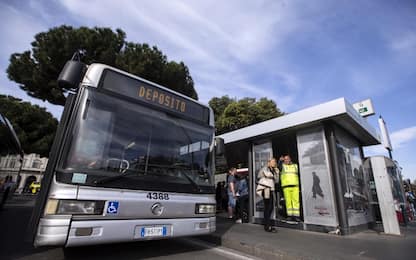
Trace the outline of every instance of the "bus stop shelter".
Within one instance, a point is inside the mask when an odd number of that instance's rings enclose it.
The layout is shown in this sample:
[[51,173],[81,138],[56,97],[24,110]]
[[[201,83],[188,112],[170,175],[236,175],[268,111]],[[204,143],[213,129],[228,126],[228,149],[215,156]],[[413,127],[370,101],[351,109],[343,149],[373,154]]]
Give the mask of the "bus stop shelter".
[[343,234],[348,234],[357,230],[366,229],[374,220],[369,203],[369,181],[364,171],[364,161],[363,146],[381,144],[376,130],[343,98],[334,100],[263,122],[221,135],[225,142],[227,163],[229,167],[247,167],[249,171],[250,195],[249,218],[252,223],[263,223],[263,206],[262,199],[255,192],[258,170],[265,166],[270,158],[288,154],[292,157],[292,161],[299,164],[301,211],[301,222],[289,221],[285,213],[281,192],[276,192],[276,205],[272,216],[276,225],[321,232],[339,231]]

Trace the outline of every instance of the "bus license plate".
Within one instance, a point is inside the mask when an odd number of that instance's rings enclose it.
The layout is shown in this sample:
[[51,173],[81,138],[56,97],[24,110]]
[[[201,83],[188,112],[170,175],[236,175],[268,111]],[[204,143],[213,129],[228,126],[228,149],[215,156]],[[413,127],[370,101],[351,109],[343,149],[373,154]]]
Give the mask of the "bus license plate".
[[141,237],[151,237],[166,236],[167,234],[167,230],[166,226],[157,226],[155,227],[141,227],[140,234]]

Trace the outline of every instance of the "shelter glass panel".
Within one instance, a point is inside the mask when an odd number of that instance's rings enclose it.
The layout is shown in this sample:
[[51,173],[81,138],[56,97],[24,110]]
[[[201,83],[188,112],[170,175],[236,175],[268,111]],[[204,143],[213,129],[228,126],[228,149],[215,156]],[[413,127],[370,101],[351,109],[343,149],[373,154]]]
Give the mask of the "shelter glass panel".
[[299,165],[301,174],[300,176],[302,185],[301,189],[303,205],[304,221],[305,223],[310,224],[332,226],[337,226],[337,219],[331,177],[328,162],[328,154],[325,139],[324,132],[322,128],[309,129],[311,130],[302,131],[297,134],[297,139],[299,155]]
[[[253,183],[257,184],[258,177],[258,173],[260,169],[266,166],[267,166],[268,160],[273,157],[273,153],[272,144],[271,142],[265,142],[267,143],[258,144],[254,144],[253,147],[253,156],[254,160],[253,161],[254,165],[253,166],[254,170],[253,179]],[[264,205],[263,202],[262,198],[255,193],[255,189],[253,189],[252,194],[253,194],[254,202],[254,217],[257,218],[263,218]]]
[[364,178],[363,165],[363,161],[360,150],[360,146],[358,142],[338,127],[335,132],[336,134],[336,141],[338,164],[342,186],[342,193],[344,200],[345,209],[348,217],[349,226],[354,226],[367,223],[372,219],[369,207],[369,196],[368,187],[369,185]]

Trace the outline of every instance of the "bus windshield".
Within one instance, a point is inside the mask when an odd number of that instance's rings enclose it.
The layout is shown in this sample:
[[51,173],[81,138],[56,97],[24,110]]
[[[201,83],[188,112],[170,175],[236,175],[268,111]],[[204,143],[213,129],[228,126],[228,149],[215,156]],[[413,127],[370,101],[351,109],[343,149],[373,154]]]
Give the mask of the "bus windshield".
[[93,89],[86,89],[70,137],[64,150],[66,155],[61,161],[57,176],[58,181],[83,185],[144,190],[178,191],[192,193],[212,193],[213,178],[211,170],[211,144],[213,139],[214,129],[207,125],[199,124],[173,116],[160,110],[151,109],[139,104],[120,99]]

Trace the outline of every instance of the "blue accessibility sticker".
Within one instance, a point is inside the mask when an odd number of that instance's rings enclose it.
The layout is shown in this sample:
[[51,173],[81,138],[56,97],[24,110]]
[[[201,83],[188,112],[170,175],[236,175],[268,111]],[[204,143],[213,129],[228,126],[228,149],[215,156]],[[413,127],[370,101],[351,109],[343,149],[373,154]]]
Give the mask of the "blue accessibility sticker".
[[117,201],[109,201],[107,207],[107,214],[118,214],[118,212],[119,202]]

